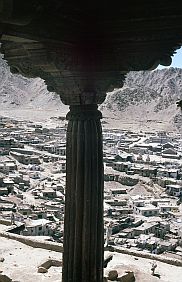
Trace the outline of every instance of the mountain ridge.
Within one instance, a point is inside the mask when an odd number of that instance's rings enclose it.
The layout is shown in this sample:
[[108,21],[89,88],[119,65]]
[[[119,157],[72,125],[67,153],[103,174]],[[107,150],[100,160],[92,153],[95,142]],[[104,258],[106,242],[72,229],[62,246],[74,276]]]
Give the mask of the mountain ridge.
[[[101,110],[105,113],[105,117],[109,118],[113,112],[115,119],[119,119],[122,122],[127,120],[130,124],[133,120],[133,124],[142,123],[148,126],[151,122],[158,124],[160,123],[164,125],[164,129],[172,130],[175,129],[179,130],[182,124],[182,120],[180,110],[177,108],[176,103],[179,99],[182,99],[182,69],[176,68],[170,68],[161,70],[147,71],[131,72],[127,74],[123,88],[114,90],[113,92],[108,93],[105,101],[101,106]],[[154,123],[152,126],[155,129]]]
[[[149,71],[129,72],[126,76],[125,82],[123,88],[114,90],[113,92],[108,93],[104,102],[99,108],[103,113],[104,127],[132,128],[141,129],[149,129],[180,130],[182,127],[182,114],[176,106],[176,101],[182,98],[182,69],[176,68],[170,68],[159,70]],[[8,65],[3,59],[3,55],[0,55],[0,110],[0,114],[12,115],[19,116],[24,115],[24,120],[29,110],[28,118],[33,120],[35,111],[41,113],[41,119],[45,119],[55,115],[65,115],[68,110],[68,106],[64,105],[61,101],[59,96],[55,93],[49,92],[43,80],[39,78],[29,79],[19,75],[15,75],[11,73]]]

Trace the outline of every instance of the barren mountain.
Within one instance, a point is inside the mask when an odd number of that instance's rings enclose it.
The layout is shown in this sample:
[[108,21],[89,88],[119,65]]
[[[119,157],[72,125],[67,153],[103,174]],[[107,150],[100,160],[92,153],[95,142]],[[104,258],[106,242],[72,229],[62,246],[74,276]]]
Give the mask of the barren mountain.
[[[105,101],[100,107],[103,113],[104,127],[128,128],[142,130],[156,130],[160,129],[169,130],[179,130],[182,124],[182,116],[180,111],[176,106],[176,101],[182,98],[182,69],[174,68],[151,71],[131,72],[126,76],[124,87],[108,93]],[[8,65],[0,56],[0,114],[15,117],[22,117],[25,119],[33,119],[37,118],[43,120],[47,119],[53,116],[65,115],[69,108],[62,104],[58,95],[47,91],[47,88],[43,80],[39,78],[33,79],[29,79],[19,75],[11,74]]]
[[61,113],[63,110],[64,114],[69,108],[60,101],[60,97],[56,93],[48,92],[47,88],[43,80],[39,78],[29,79],[20,75],[16,75],[11,73],[9,67],[6,62],[2,59],[2,56],[0,56],[0,114],[6,113],[6,115],[14,115],[18,117],[22,117],[20,116],[28,113],[29,120],[31,117],[31,111],[32,113],[32,118],[34,118],[34,112],[36,111],[41,113],[41,115],[44,115],[44,120],[47,115],[48,111],[53,112],[57,111]]
[[176,101],[182,98],[182,69],[176,68],[169,68],[160,70],[150,71],[130,72],[126,77],[124,86],[122,89],[118,89],[108,94],[105,102],[101,105],[101,109],[109,123],[109,119],[114,117],[115,121],[115,125],[122,127],[128,125],[134,126],[140,129],[144,128],[153,129],[178,130],[182,125],[182,116],[180,111],[176,106]]

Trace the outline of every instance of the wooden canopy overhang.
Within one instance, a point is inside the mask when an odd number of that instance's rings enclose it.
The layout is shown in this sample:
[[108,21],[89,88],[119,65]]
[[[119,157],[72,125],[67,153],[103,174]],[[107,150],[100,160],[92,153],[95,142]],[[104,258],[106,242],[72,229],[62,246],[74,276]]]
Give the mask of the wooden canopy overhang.
[[171,64],[171,57],[182,44],[182,8],[181,0],[154,0],[150,1],[142,0],[112,1],[37,0],[0,0],[0,18],[1,50],[9,64],[12,72],[20,73],[28,77],[40,77],[44,79],[50,91],[54,91],[58,93],[64,103],[70,105],[70,111],[67,117],[69,121],[67,135],[67,174],[64,243],[63,272],[63,282],[103,282],[103,177],[102,138],[100,121],[101,115],[96,105],[103,102],[107,91],[122,86],[125,74],[131,70],[147,70],[156,68],[160,64],[167,66]]
[[[131,70],[144,70],[157,68],[158,64],[171,65],[171,57],[182,44],[182,5],[180,0],[156,0],[148,1],[144,0],[110,1],[80,1],[76,3],[72,0],[63,1],[59,0],[0,0],[0,31],[2,35],[2,51],[9,63],[13,72],[19,72],[30,77],[40,76],[45,80],[50,90],[58,93],[65,104],[79,104],[83,97],[83,103],[102,102],[106,91],[113,88],[122,86],[123,74]],[[97,99],[93,97],[93,92],[99,92]]]

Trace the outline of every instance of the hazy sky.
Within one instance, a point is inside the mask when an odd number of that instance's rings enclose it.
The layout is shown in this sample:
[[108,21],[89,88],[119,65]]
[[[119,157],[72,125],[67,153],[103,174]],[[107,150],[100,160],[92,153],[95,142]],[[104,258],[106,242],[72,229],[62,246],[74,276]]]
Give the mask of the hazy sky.
[[[182,68],[182,47],[175,52],[177,52],[172,58],[172,64],[168,67],[175,67]],[[160,65],[159,65],[158,69],[159,68],[160,69],[165,67]]]

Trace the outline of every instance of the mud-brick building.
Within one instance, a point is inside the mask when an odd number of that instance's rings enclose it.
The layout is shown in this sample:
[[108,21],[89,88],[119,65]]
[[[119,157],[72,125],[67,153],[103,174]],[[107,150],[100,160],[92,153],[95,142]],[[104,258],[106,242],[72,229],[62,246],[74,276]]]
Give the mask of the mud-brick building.
[[29,77],[40,77],[44,79],[50,91],[57,92],[64,103],[70,106],[70,111],[67,116],[68,123],[66,153],[67,161],[66,172],[67,176],[64,239],[63,282],[103,282],[103,187],[104,181],[101,119],[102,115],[97,105],[102,103],[106,96],[106,92],[122,86],[126,73],[132,70],[153,70],[160,64],[166,66],[170,65],[172,56],[182,43],[182,17],[181,0],[158,0],[148,1],[144,0],[112,1],[95,1],[33,0],[0,0],[0,22],[1,50],[13,73],[19,73]]

